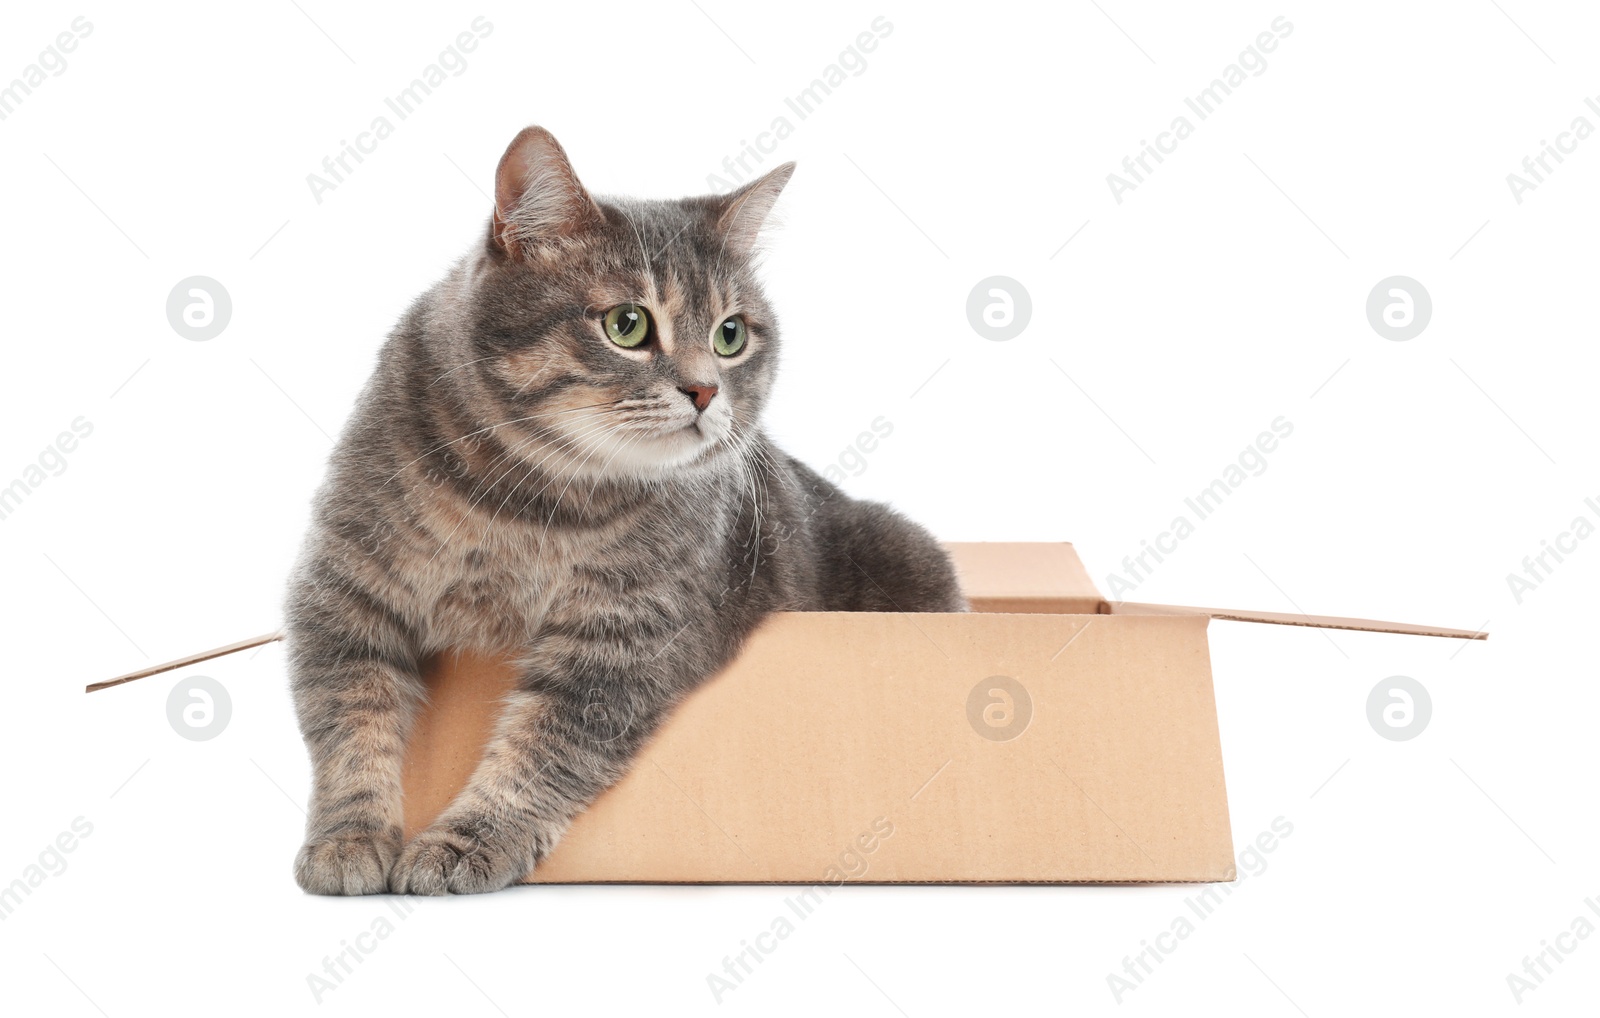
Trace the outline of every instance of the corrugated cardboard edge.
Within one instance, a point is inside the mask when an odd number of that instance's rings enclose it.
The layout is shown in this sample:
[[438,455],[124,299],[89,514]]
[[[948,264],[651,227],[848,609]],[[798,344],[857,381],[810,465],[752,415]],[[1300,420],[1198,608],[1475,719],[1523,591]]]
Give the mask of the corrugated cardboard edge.
[[1383,633],[1477,640],[1486,640],[1489,634],[1484,630],[1471,631],[1442,627],[1356,618],[1285,613],[1130,602],[1103,602],[1099,614],[1146,615],[1199,615],[1222,620]]
[[1186,879],[1112,879],[1090,878],[1070,880],[1001,880],[952,878],[876,880],[850,878],[841,882],[824,880],[796,881],[734,879],[700,880],[691,879],[657,880],[607,880],[595,879],[552,881],[540,881],[525,877],[511,886],[520,887],[645,886],[669,887],[688,886],[700,887],[731,886],[813,887],[827,885],[835,887],[856,886],[890,887],[903,886],[1069,887],[1160,886],[1187,886],[1236,882],[1237,868],[1231,866],[1223,876]]
[[286,636],[282,629],[273,632],[193,654],[171,661],[151,666],[108,680],[87,685],[85,691],[91,693],[168,671],[177,669],[281,640]]
[[1062,598],[1046,596],[1036,597],[999,597],[971,596],[969,602],[973,611],[988,614],[1040,614],[1063,615],[1091,615],[1102,614],[1099,609],[1102,602],[1097,598]]

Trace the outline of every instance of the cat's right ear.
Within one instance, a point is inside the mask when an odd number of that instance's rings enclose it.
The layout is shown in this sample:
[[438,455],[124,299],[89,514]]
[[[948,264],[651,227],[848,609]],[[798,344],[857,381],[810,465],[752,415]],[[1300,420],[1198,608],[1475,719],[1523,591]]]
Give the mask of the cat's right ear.
[[523,129],[508,147],[497,168],[492,236],[493,244],[511,258],[517,258],[539,245],[575,236],[603,222],[601,210],[578,179],[562,147],[550,132],[536,125]]

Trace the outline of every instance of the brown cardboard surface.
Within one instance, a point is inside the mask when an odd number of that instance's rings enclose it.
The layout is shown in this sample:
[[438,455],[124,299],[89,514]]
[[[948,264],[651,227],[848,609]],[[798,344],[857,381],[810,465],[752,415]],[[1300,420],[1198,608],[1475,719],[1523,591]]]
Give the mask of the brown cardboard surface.
[[509,659],[469,654],[442,655],[430,663],[426,678],[431,696],[421,705],[410,735],[401,775],[405,794],[405,839],[409,839],[442,811],[470,777],[481,756],[482,747],[497,718],[501,698],[509,691],[516,676]]
[[[737,662],[684,702],[624,779],[579,818],[530,882],[824,882],[839,875],[868,882],[1082,882],[1231,880],[1234,864],[1203,617],[790,613],[775,616],[750,640]],[[434,704],[410,746],[406,774],[407,828],[415,829],[459,788],[489,728],[485,706],[511,681],[508,671],[490,662],[433,670]],[[969,719],[969,698],[991,704],[995,675],[1020,682],[1032,718],[1009,742],[986,738],[987,725]],[[1021,696],[1013,696],[1013,717],[1022,716]]]
[[1091,614],[1099,612],[1102,598],[1070,543],[992,543],[948,543],[944,546],[954,562],[963,589],[975,611],[988,612],[1070,614]]
[[280,640],[284,637],[284,631],[276,631],[208,650],[190,654],[178,659],[147,667],[107,680],[87,685],[85,691],[91,693],[161,673],[195,664]]
[[1102,610],[1107,614],[1122,615],[1199,615],[1214,619],[1409,635],[1416,635],[1486,641],[1488,633],[1483,630],[1472,631],[1434,626],[1354,618],[1245,610],[1123,602],[1106,603]]

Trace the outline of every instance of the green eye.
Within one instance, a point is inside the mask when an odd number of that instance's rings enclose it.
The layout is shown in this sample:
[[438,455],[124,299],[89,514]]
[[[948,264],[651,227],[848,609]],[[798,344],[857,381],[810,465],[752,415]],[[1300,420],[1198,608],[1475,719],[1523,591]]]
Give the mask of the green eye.
[[743,318],[735,314],[723,322],[713,331],[712,342],[713,348],[718,355],[729,357],[736,355],[744,348],[747,338],[746,326]]
[[604,324],[607,337],[616,344],[625,348],[637,347],[647,339],[650,329],[649,313],[643,308],[631,303],[624,303],[609,310],[605,315]]

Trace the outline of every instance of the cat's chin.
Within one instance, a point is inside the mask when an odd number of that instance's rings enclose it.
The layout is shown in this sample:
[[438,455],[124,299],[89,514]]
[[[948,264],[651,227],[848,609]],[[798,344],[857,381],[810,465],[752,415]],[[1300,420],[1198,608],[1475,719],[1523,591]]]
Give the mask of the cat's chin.
[[598,449],[586,461],[575,468],[575,474],[592,478],[653,480],[676,476],[711,467],[720,456],[724,445],[718,437],[695,426],[643,436],[631,435],[609,443],[607,447]]

